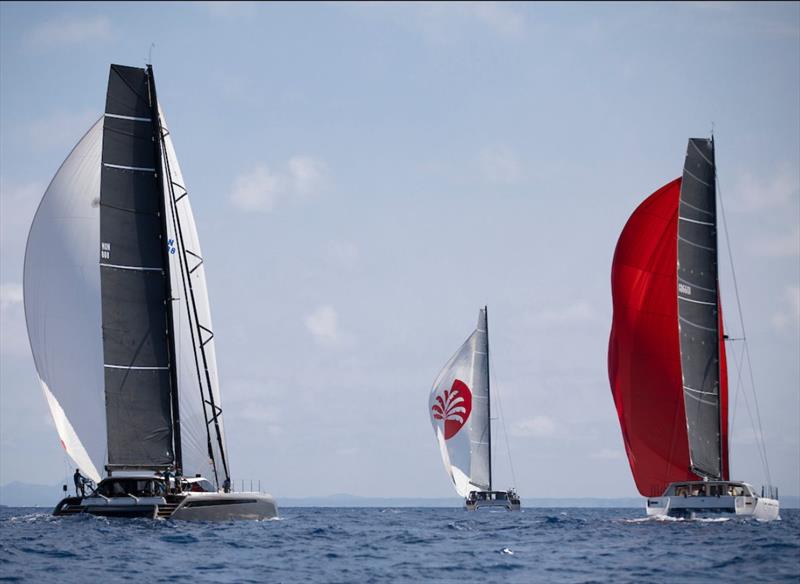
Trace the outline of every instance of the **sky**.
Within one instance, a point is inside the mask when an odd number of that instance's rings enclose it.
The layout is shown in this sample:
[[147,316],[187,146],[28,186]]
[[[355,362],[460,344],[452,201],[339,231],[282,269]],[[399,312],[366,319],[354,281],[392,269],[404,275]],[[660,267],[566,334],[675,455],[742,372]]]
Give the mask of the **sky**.
[[[687,139],[714,133],[719,176],[772,481],[787,495],[800,491],[800,4],[702,2],[671,4],[330,3],[326,4],[2,3],[0,7],[0,480],[57,485],[70,472],[35,373],[25,329],[21,287],[24,246],[33,213],[49,181],[73,145],[103,111],[109,64],[153,65],[158,89],[190,195],[203,247],[212,310],[232,478],[257,479],[275,496],[354,495],[436,497],[453,495],[428,418],[428,393],[438,371],[474,328],[480,307],[488,304],[494,399],[500,417],[494,424],[497,486],[515,485],[523,497],[636,496],[608,383],[607,348],[611,319],[610,267],[616,241],[629,215],[646,196],[681,174]],[[732,478],[763,484],[752,389],[732,377]],[[727,333],[741,337],[730,265],[723,256],[720,277]],[[741,355],[741,342],[728,350]]]

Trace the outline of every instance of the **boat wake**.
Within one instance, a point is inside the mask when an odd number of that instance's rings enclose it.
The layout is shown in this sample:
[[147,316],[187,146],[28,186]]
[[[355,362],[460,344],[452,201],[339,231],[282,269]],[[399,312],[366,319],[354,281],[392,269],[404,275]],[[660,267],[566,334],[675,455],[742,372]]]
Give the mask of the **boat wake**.
[[632,524],[654,522],[668,522],[666,523],[679,522],[708,523],[722,523],[730,521],[733,518],[727,517],[699,517],[695,518],[677,517],[662,515],[655,515],[646,517],[631,519],[626,519],[622,522]]

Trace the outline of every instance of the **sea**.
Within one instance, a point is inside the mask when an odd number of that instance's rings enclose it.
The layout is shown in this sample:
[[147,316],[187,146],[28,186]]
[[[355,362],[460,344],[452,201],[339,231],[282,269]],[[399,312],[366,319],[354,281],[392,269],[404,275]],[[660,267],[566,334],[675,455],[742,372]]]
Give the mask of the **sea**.
[[495,509],[469,513],[459,508],[297,508],[283,508],[275,521],[213,523],[134,519],[111,519],[82,516],[57,518],[37,508],[0,508],[0,581],[78,583],[127,582],[183,584],[209,582],[262,583],[460,583],[623,583],[800,582],[800,509],[783,509],[780,520],[768,523],[728,518],[709,520],[663,520],[643,518],[643,509],[527,508],[516,514]]

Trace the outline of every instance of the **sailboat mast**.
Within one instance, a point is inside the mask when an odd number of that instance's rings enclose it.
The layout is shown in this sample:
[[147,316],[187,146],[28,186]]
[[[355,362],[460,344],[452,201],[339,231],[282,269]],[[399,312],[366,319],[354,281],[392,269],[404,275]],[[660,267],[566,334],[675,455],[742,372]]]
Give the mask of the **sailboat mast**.
[[146,67],[151,115],[153,121],[155,158],[159,189],[158,205],[161,224],[161,245],[164,267],[164,295],[167,319],[166,327],[169,362],[170,394],[173,436],[174,465],[176,474],[182,475],[182,450],[177,373],[177,363],[173,322],[172,291],[171,286],[169,252],[166,240],[167,236],[167,218],[166,199],[163,186],[163,177],[161,125],[152,67],[149,63]]
[[[719,406],[718,410],[719,418],[719,445],[720,467],[720,475],[717,479],[725,479],[727,472],[725,465],[728,458],[725,452],[726,441],[723,438],[723,433],[727,428],[727,419],[723,419],[722,395],[723,389],[722,385],[723,381],[722,358],[718,358],[717,362],[719,383],[718,384],[717,395]],[[711,141],[711,161],[713,170],[712,175],[714,179],[714,195],[716,198],[716,189],[717,183],[715,153],[715,144],[712,128]],[[718,316],[719,321],[717,329],[718,331],[718,337],[723,335],[723,339],[718,339],[717,343],[723,342],[723,350],[724,348],[724,336],[721,330],[721,317]],[[715,263],[718,272],[719,260],[718,243],[715,247]],[[720,310],[719,277],[717,274],[717,297],[718,311]],[[715,212],[714,218],[717,241],[719,240],[717,212]]]
[[491,431],[491,396],[490,371],[489,348],[488,306],[484,306],[484,312],[486,328],[486,364],[487,386],[487,422],[489,474],[489,490],[492,491],[492,454]]

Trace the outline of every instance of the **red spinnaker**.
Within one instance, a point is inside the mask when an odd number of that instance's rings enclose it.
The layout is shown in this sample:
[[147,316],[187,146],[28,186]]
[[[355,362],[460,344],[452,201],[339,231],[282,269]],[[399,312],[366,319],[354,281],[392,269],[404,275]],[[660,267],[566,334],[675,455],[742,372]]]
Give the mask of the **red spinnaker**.
[[609,345],[609,378],[629,461],[637,488],[643,496],[660,496],[670,482],[685,480],[699,480],[698,476],[691,472],[682,382],[677,306],[677,222],[681,181],[679,177],[652,194],[634,212],[623,229],[615,251],[612,268],[613,319]]

